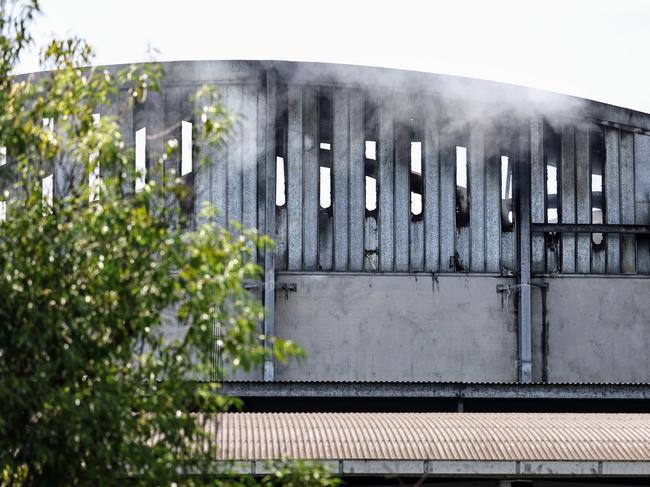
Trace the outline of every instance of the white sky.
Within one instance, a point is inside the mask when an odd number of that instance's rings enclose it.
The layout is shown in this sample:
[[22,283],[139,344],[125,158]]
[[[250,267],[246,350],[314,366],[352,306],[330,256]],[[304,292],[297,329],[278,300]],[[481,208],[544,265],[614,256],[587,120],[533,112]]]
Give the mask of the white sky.
[[[217,59],[269,59],[329,62],[379,66],[458,75],[507,82],[583,97],[650,112],[650,1],[646,0],[492,0],[488,1],[340,0],[301,1],[279,0],[212,0],[41,0],[44,13],[39,19],[36,34],[41,45],[52,35],[76,34],[88,39],[97,51],[97,64],[111,64],[146,60],[147,45],[160,51],[156,60]],[[36,54],[24,59],[20,72],[37,70]]]

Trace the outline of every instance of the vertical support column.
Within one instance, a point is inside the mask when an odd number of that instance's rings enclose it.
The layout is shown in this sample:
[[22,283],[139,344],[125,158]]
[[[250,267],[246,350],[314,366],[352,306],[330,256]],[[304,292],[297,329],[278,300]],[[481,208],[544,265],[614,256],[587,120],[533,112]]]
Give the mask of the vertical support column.
[[[266,97],[267,101],[266,120],[266,133],[265,170],[266,174],[265,195],[265,211],[266,235],[274,236],[276,224],[275,220],[276,158],[276,144],[277,72],[272,68],[266,72]],[[263,327],[265,339],[265,346],[267,353],[272,354],[273,345],[269,338],[275,336],[275,251],[267,250],[264,255],[264,302],[265,310]],[[265,359],[263,374],[264,381],[274,381],[274,363],[271,355]]]
[[530,166],[531,162],[529,158],[532,154],[528,149],[528,135],[533,136],[536,126],[534,122],[530,125],[530,133],[520,140],[519,155],[520,166],[518,173],[519,188],[517,192],[519,216],[517,220],[519,233],[519,270],[520,268],[518,311],[518,347],[519,351],[518,378],[520,383],[530,383],[532,378],[531,348],[532,350],[531,313],[531,288],[530,284],[531,270],[530,225],[531,220],[530,203],[531,186],[530,181]]

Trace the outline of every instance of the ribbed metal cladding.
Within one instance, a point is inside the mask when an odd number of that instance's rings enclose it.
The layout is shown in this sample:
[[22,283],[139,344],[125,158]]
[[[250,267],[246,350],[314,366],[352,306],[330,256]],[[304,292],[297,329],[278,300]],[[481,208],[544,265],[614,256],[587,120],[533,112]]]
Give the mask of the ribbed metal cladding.
[[597,461],[627,461],[650,460],[650,414],[482,413],[228,413],[217,417],[207,425],[214,433],[220,449],[220,459],[229,460],[309,459],[320,460],[469,460],[510,461],[514,460]]

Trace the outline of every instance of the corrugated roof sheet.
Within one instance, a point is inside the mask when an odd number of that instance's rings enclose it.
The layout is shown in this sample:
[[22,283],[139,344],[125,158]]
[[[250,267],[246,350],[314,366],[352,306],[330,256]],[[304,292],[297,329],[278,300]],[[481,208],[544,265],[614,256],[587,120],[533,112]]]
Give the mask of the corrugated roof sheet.
[[650,460],[650,414],[599,414],[533,413],[229,413],[220,415],[209,423],[220,448],[220,460],[269,460],[273,459],[364,460],[572,460],[627,461]]

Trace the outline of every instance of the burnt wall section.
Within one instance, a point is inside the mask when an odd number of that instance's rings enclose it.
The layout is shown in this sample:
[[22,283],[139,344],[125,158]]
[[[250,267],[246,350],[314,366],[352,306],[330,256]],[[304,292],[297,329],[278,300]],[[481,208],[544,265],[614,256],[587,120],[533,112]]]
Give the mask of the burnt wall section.
[[[294,380],[435,380],[516,382],[518,366],[532,360],[532,381],[650,381],[648,360],[643,352],[649,342],[647,293],[650,253],[650,115],[600,103],[490,82],[391,70],[323,64],[243,61],[165,63],[164,89],[134,109],[125,90],[105,114],[118,115],[128,147],[139,141],[148,178],[155,178],[166,139],[183,139],[182,122],[191,123],[196,134],[201,125],[201,106],[192,96],[204,85],[217,87],[222,103],[238,117],[227,143],[217,148],[190,145],[195,155],[200,148],[208,163],[183,176],[194,195],[183,206],[197,216],[206,202],[216,206],[221,225],[254,227],[276,239],[276,252],[257,255],[265,270],[265,284],[254,288],[269,310],[259,332],[296,340],[308,350],[308,360],[274,368],[235,378]],[[181,170],[180,158],[164,162],[164,170]],[[532,305],[517,303],[523,289],[532,296]],[[11,170],[11,148],[0,170]],[[535,286],[528,288],[528,259]],[[523,319],[532,308],[532,327]]]

